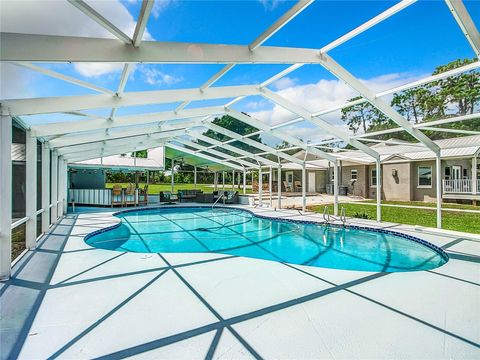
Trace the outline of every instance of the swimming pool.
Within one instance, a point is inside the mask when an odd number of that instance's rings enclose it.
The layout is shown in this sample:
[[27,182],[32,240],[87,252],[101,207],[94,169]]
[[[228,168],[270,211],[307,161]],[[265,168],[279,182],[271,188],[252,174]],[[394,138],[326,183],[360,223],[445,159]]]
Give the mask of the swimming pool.
[[339,227],[258,217],[249,211],[233,208],[189,207],[164,207],[149,209],[129,210],[114,214],[122,220],[118,225],[89,234],[84,240],[92,247],[125,252],[157,253],[174,252],[211,252],[271,260],[280,262],[330,268],[367,271],[396,272],[427,270],[442,266],[449,259],[445,253],[431,244],[401,234],[383,230],[365,229],[353,227]]

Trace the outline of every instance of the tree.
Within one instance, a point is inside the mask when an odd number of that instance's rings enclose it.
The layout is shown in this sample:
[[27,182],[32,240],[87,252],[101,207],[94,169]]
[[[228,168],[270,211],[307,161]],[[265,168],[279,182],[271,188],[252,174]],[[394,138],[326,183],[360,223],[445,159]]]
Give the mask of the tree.
[[[444,98],[446,103],[456,108],[457,109],[456,114],[459,115],[472,114],[480,99],[480,72],[473,70],[472,71],[466,72],[437,81],[435,85],[439,87],[439,95]],[[458,59],[445,65],[437,67],[434,72],[433,75],[439,74],[477,61],[477,58],[471,59]]]
[[[365,134],[371,125],[371,124],[376,123],[382,123],[388,121],[384,114],[375,107],[368,102],[363,102],[363,103],[346,107],[341,110],[342,115],[341,119],[348,125],[349,129],[353,131],[355,135],[361,127]],[[361,99],[361,97],[356,97],[349,100],[349,101],[353,101]]]
[[131,156],[133,157],[142,158],[147,158],[148,156],[148,150],[139,150],[141,151],[132,152]]
[[[219,118],[215,118],[212,122],[214,124],[222,127],[236,133],[240,135],[247,135],[252,133],[258,131],[258,129],[232,117],[233,116],[225,115]],[[209,137],[223,142],[231,139],[229,137],[209,129],[202,134]],[[239,141],[235,141],[230,144],[244,150],[251,152],[257,152],[258,150],[254,147]],[[255,141],[262,143],[261,137],[259,133],[248,138]],[[222,149],[222,151],[228,154],[233,155],[234,153],[230,151]],[[198,144],[206,145],[205,141],[197,140]]]

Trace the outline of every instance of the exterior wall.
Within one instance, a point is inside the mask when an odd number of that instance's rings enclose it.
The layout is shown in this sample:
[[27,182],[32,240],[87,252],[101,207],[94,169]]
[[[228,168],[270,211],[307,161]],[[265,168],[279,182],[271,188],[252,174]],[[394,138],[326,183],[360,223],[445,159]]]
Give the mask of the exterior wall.
[[[412,162],[412,180],[411,182],[413,190],[413,200],[415,201],[436,202],[436,170],[435,161],[421,161],[417,162]],[[432,166],[432,183],[431,187],[418,187],[418,166]]]
[[317,192],[324,193],[326,192],[327,176],[327,171],[325,170],[321,171],[316,171],[316,183],[315,187]]
[[102,169],[78,169],[78,172],[70,174],[70,179],[69,183],[71,188],[78,189],[101,189],[105,188],[105,171]]
[[[348,187],[348,194],[356,196],[367,197],[368,191],[368,181],[369,177],[367,175],[367,166],[363,165],[356,165],[354,166],[345,166],[341,168],[341,172],[340,185]],[[351,178],[351,170],[357,170],[357,180],[352,182]],[[333,167],[330,171],[333,173]]]
[[[382,165],[382,176],[383,182],[382,187],[382,197],[384,200],[391,201],[397,200],[402,201],[408,201],[412,200],[412,187],[411,185],[413,180],[412,175],[412,165],[409,161],[404,163],[387,163]],[[396,169],[396,176],[393,175]]]

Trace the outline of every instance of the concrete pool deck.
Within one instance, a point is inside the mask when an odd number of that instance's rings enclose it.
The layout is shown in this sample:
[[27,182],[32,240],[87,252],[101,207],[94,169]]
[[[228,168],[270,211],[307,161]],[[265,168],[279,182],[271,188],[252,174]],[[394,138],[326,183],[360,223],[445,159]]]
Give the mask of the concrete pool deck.
[[[85,358],[120,358],[131,357],[148,359],[253,358],[285,359],[340,358],[480,359],[480,235],[385,223],[380,226],[419,237],[443,248],[451,256],[448,264],[434,270],[406,273],[379,273],[339,270],[297,265],[211,253],[170,253],[154,254],[126,253],[92,248],[83,241],[85,234],[117,223],[110,210],[70,214],[39,240],[37,249],[29,252],[14,266],[12,279],[0,285],[0,343],[2,359]],[[322,221],[322,215],[288,210],[244,207],[262,215]],[[352,223],[375,227],[379,224],[366,220],[350,219]]]

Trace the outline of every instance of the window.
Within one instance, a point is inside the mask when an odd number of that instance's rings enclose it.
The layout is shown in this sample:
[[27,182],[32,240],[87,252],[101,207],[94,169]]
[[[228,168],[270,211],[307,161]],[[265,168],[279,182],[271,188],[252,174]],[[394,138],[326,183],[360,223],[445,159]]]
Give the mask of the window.
[[357,180],[358,176],[358,170],[354,169],[352,170],[351,171],[351,180]]
[[468,179],[468,170],[469,169],[465,168],[463,170],[463,179]]
[[376,186],[377,184],[377,174],[376,169],[371,169],[370,185],[372,186]]
[[432,167],[430,166],[419,166],[418,169],[418,187],[431,187],[432,185]]

